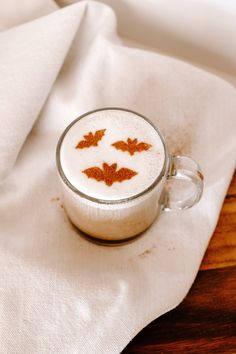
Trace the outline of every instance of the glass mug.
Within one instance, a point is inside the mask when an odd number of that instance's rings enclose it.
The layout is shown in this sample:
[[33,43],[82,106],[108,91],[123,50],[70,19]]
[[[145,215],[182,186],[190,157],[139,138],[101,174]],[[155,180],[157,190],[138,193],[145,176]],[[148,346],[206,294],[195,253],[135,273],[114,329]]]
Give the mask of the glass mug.
[[[62,185],[65,211],[71,221],[82,233],[87,239],[96,243],[108,245],[118,245],[123,244],[135,239],[139,236],[152,224],[159,214],[160,210],[185,209],[189,208],[196,204],[200,199],[203,191],[203,175],[197,163],[189,157],[185,156],[171,156],[168,152],[164,138],[158,129],[151,121],[140,114],[130,110],[119,108],[103,108],[86,113],[75,120],[68,126],[62,134],[57,144],[56,157],[56,162],[59,175]],[[128,197],[104,199],[86,193],[68,177],[68,171],[65,172],[62,161],[62,147],[66,138],[70,143],[68,136],[73,133],[77,123],[81,124],[85,118],[108,113],[111,115],[128,114],[131,122],[132,117],[137,118],[150,127],[155,130],[156,138],[160,140],[163,145],[163,166],[150,185],[137,193]],[[74,150],[72,153],[76,154],[72,140],[71,145]],[[98,147],[99,142],[91,148]],[[87,159],[83,158],[82,162],[85,163]]]

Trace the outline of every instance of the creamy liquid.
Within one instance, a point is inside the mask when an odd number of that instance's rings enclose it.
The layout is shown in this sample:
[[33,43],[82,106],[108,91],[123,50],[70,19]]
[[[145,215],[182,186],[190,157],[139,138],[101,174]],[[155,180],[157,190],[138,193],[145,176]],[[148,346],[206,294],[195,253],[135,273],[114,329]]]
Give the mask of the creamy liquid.
[[[165,157],[164,147],[161,139],[154,127],[139,116],[133,113],[125,111],[112,109],[94,112],[78,120],[69,130],[64,137],[61,145],[60,156],[61,166],[64,173],[69,182],[78,190],[84,194],[91,197],[106,200],[117,200],[131,197],[140,193],[152,185],[160,174],[163,168]],[[120,181],[115,181],[112,185],[108,185],[103,181],[88,177],[84,171],[90,168],[97,167],[102,170],[104,162],[109,165],[117,164],[116,172],[123,167],[132,171],[132,178]],[[138,152],[134,152],[132,156],[128,151],[117,149],[111,145],[119,141],[123,141],[127,144],[127,138],[133,139],[137,139],[137,143],[143,142],[148,145],[149,149]],[[95,146],[80,148],[76,148],[79,142],[86,140],[84,136],[91,132],[95,135],[95,131],[105,130],[104,134]]]

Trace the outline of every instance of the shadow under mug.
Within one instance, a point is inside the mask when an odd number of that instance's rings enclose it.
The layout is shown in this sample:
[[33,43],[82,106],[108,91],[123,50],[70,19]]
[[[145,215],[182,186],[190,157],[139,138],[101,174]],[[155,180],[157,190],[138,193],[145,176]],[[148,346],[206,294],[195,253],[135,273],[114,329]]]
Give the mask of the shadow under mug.
[[[203,176],[199,166],[193,159],[187,156],[173,156],[168,153],[167,147],[164,138],[158,129],[151,121],[140,114],[127,109],[113,108],[104,108],[88,112],[74,120],[65,130],[62,134],[57,144],[56,157],[57,167],[62,184],[65,210],[72,223],[82,232],[81,234],[89,240],[99,244],[109,245],[111,246],[125,244],[135,239],[139,236],[152,224],[159,214],[160,210],[181,210],[189,208],[196,204],[200,200],[203,190]],[[94,198],[83,193],[73,186],[64,174],[60,159],[60,151],[63,140],[67,133],[77,121],[96,112],[107,110],[118,110],[132,113],[140,117],[150,124],[156,131],[163,144],[165,155],[163,167],[161,172],[150,186],[138,194],[125,199],[113,200],[105,200]]]

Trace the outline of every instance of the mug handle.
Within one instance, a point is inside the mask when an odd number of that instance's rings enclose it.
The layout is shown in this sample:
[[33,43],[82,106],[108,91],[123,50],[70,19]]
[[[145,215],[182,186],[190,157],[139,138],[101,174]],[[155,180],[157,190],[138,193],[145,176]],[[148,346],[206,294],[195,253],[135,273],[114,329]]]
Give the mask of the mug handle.
[[162,210],[180,210],[189,208],[196,204],[200,199],[202,195],[203,189],[203,182],[204,178],[199,166],[193,159],[187,156],[170,156],[169,170],[162,194],[161,199]]

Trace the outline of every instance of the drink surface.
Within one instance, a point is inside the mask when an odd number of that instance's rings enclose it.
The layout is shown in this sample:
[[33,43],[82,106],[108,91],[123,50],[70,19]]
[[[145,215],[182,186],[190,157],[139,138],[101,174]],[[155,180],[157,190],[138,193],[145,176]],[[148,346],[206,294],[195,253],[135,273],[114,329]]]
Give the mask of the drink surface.
[[67,132],[61,144],[60,155],[61,167],[65,176],[68,180],[77,190],[90,197],[106,200],[117,200],[131,197],[136,195],[147,189],[158,177],[162,171],[165,159],[165,153],[163,143],[158,133],[153,126],[141,117],[131,112],[110,109],[93,112],[77,121]]

